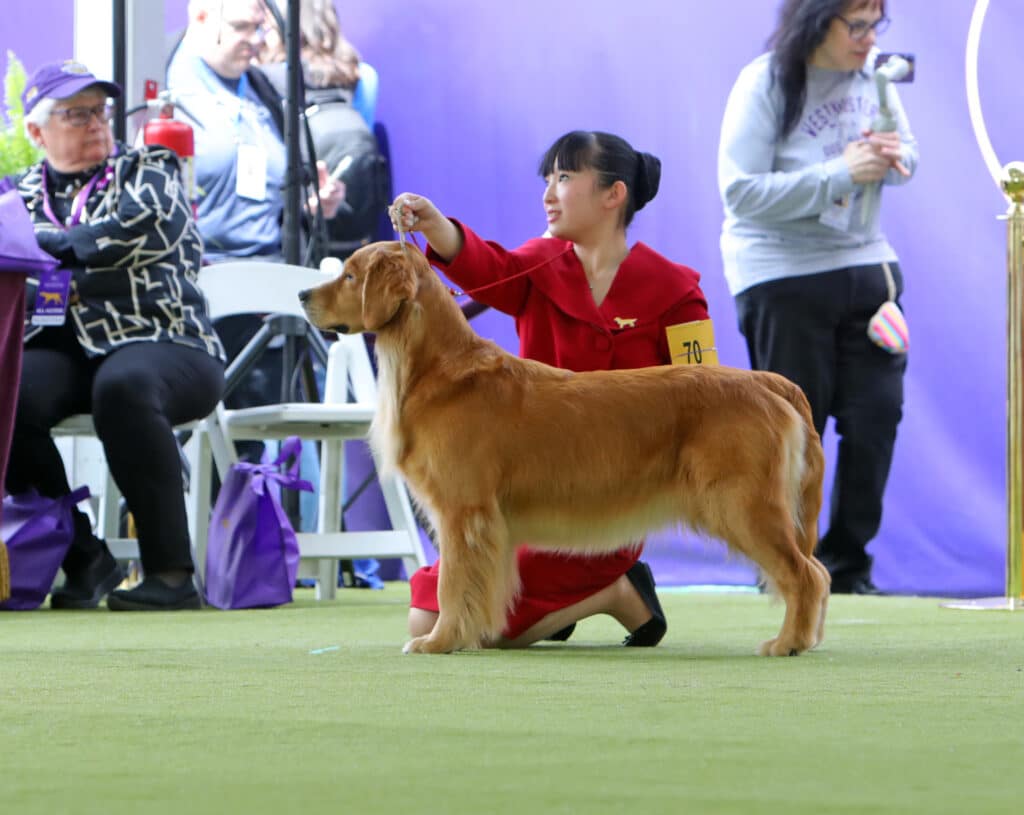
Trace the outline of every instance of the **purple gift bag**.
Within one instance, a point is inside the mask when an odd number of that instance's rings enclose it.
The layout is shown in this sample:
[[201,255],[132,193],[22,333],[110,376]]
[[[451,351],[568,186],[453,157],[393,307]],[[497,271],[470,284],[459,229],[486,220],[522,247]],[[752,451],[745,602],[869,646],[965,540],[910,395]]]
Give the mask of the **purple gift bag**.
[[[285,488],[313,491],[312,484],[298,478],[300,442],[299,437],[290,437],[283,442],[278,456],[272,464],[255,464],[240,462],[232,466],[220,490],[211,516],[206,559],[205,589],[207,604],[223,609],[270,607],[291,602],[299,559],[299,549],[294,530],[281,504],[280,489]],[[291,458],[293,462],[284,473],[279,470],[279,466]]]
[[25,276],[55,269],[59,262],[39,248],[31,218],[11,179],[3,177],[0,181],[0,484],[6,471],[21,370],[23,324],[25,319]]
[[56,268],[59,264],[57,260],[39,247],[31,217],[20,195],[10,182],[6,183],[0,182],[0,272],[17,272],[23,274],[38,273]]
[[68,495],[56,499],[44,497],[33,491],[17,495],[8,495],[3,498],[2,518],[0,522],[0,535],[8,549],[11,583],[11,598],[0,605],[1,610],[25,610],[37,608],[48,595],[74,536],[72,508],[90,495],[88,487],[82,486]]

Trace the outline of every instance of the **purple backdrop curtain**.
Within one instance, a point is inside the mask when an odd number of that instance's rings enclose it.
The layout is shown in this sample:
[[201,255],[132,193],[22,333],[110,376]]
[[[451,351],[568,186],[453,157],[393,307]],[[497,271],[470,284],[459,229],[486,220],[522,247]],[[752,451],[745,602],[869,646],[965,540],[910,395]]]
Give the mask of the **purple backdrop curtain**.
[[[380,75],[378,117],[389,129],[396,188],[429,195],[446,212],[463,219],[485,236],[513,245],[544,230],[536,163],[553,138],[573,128],[611,130],[664,160],[660,195],[637,218],[630,235],[701,271],[724,363],[745,367],[747,359],[722,276],[718,240],[722,214],[715,178],[718,129],[727,94],[740,68],[763,49],[777,10],[777,0],[733,0],[728,9],[698,0],[583,0],[480,3],[473,0],[423,0],[413,5],[397,0],[338,0],[344,30]],[[879,47],[917,54],[917,80],[900,91],[921,147],[921,165],[912,185],[886,193],[883,224],[900,255],[908,286],[904,301],[913,336],[902,425],[880,534],[873,545],[878,585],[891,591],[949,595],[1002,594],[1005,547],[1005,227],[996,219],[1007,207],[983,165],[967,115],[964,51],[974,2],[888,0],[893,23]],[[979,71],[982,106],[1001,163],[1024,158],[1019,82],[1024,63],[1020,42],[1024,27],[1018,0],[991,0],[982,38]],[[750,567],[724,554],[719,544],[665,533],[649,543],[660,583],[750,583]],[[19,32],[15,52],[31,67],[44,58],[63,58],[71,49],[71,9],[65,0],[16,0],[6,14],[4,31]],[[473,322],[477,331],[515,349],[511,320],[488,312]],[[168,31],[184,26],[186,0],[165,0]],[[834,457],[834,440],[827,436],[826,455]],[[33,23],[42,17],[52,22],[44,31]]]

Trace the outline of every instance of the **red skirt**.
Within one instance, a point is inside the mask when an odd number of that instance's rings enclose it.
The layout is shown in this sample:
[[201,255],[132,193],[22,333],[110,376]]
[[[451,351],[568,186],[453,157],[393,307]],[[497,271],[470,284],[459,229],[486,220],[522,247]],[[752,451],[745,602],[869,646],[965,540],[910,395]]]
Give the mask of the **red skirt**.
[[[508,639],[516,638],[552,612],[574,605],[612,584],[640,559],[642,545],[620,549],[608,554],[583,556],[566,555],[520,547],[517,552],[521,590],[512,607],[502,636]],[[436,613],[439,609],[437,594],[440,560],[433,565],[419,569],[410,577],[411,606]]]

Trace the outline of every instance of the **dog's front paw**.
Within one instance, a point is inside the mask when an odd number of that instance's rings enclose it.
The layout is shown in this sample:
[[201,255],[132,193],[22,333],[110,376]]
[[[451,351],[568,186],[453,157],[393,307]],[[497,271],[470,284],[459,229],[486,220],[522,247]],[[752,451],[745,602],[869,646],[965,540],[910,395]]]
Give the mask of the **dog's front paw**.
[[419,653],[423,654],[440,653],[448,653],[455,650],[452,646],[448,646],[437,638],[428,635],[424,635],[413,639],[407,642],[403,648],[403,653]]
[[415,638],[406,643],[403,649],[403,653],[424,653],[428,654],[447,653],[463,650],[475,650],[482,647],[482,643],[461,641],[456,637],[438,635],[436,628],[429,634]]
[[403,653],[407,654],[412,653],[426,653],[421,645],[427,640],[427,636],[420,636],[408,641],[403,648]]
[[804,651],[807,650],[807,646],[801,647],[795,643],[791,643],[784,641],[782,636],[774,639],[763,642],[760,647],[759,652],[760,656],[797,656]]

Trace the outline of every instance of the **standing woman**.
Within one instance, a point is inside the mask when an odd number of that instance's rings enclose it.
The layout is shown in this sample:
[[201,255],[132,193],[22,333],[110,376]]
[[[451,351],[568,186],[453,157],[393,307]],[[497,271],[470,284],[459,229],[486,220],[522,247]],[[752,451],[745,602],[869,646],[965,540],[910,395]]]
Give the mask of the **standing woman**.
[[889,87],[889,104],[899,124],[894,132],[871,132],[880,101],[873,77],[876,39],[888,25],[885,0],[785,0],[770,44],[773,49],[743,68],[730,94],[723,121],[718,162],[719,187],[726,212],[721,241],[725,273],[753,368],[778,372],[801,386],[809,399],[819,435],[831,414],[839,440],[828,528],[816,553],[832,574],[832,592],[867,594],[878,593],[871,579],[872,558],[865,549],[880,527],[883,497],[902,409],[906,355],[887,352],[871,343],[866,331],[871,316],[887,298],[887,268],[898,296],[904,287],[896,254],[879,227],[879,195],[864,195],[885,185],[906,183],[916,169],[918,149],[894,87]]
[[74,510],[74,539],[62,565],[67,582],[51,594],[51,608],[93,608],[109,592],[108,607],[113,610],[169,610],[198,608],[183,491],[181,464],[173,425],[209,415],[223,391],[223,350],[207,315],[205,299],[196,284],[202,245],[182,181],[177,155],[162,146],[132,150],[112,140],[108,97],[121,96],[118,85],[96,79],[83,65],[70,61],[42,66],[29,78],[23,95],[26,131],[46,155],[19,179],[18,190],[31,216],[38,245],[61,262],[61,276],[42,283],[42,289],[59,294],[57,313],[38,320],[49,300],[30,294],[22,370],[10,461],[5,487],[13,494],[33,489],[53,499],[70,493],[67,474],[49,431],[62,420],[76,413],[91,413],[110,471],[135,520],[145,579],[131,590],[115,589],[123,577],[105,542],[94,537],[88,516]]
[[[605,133],[573,131],[559,138],[542,157],[538,172],[545,181],[543,203],[550,237],[536,238],[511,251],[482,239],[461,222],[445,218],[429,199],[413,194],[399,194],[391,211],[396,227],[421,231],[429,242],[428,259],[477,300],[515,317],[521,356],[575,371],[633,368],[670,363],[665,327],[709,317],[697,272],[664,258],[642,243],[628,246],[626,231],[635,213],[656,195],[660,179],[660,160],[647,153],[639,153],[619,137]],[[642,547],[625,541],[623,549],[604,556],[569,556],[521,547],[518,556],[521,592],[509,614],[499,647],[523,647],[544,638],[565,640],[577,620],[598,613],[611,614],[628,630],[625,646],[655,646],[667,630],[649,567],[639,560]],[[415,637],[429,633],[437,617],[438,564],[420,570],[411,577],[410,633]],[[628,463],[624,462],[623,477],[628,478]]]

